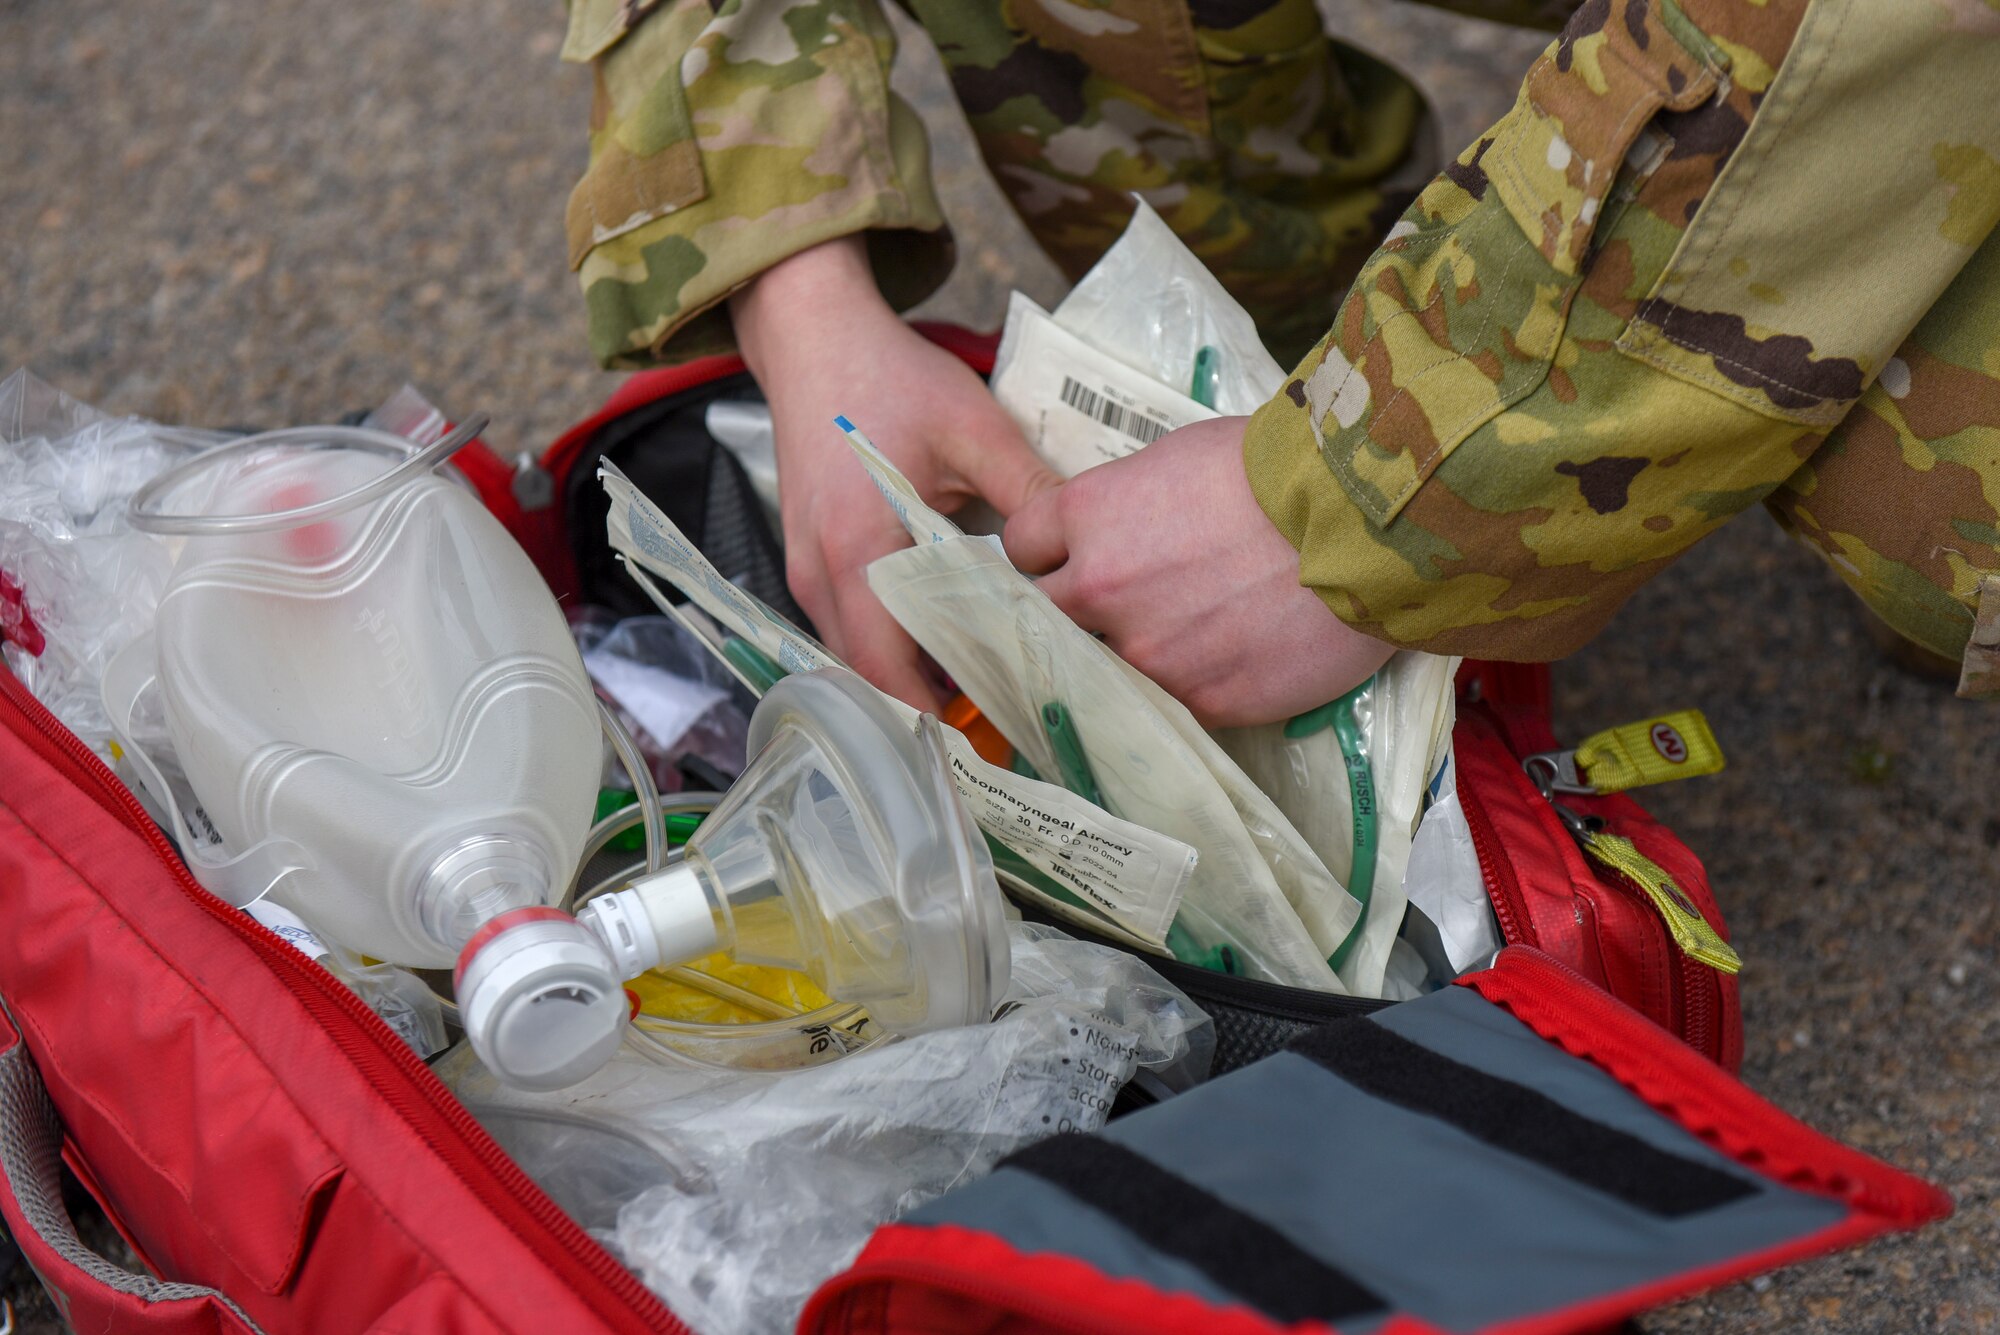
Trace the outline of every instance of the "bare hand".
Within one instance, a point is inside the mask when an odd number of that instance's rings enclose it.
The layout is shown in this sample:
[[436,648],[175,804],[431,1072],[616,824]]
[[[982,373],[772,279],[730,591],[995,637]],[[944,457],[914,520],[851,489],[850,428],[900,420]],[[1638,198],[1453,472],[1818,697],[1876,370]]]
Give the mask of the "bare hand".
[[1283,720],[1332,700],[1373,673],[1394,652],[1391,646],[1348,627],[1301,580],[1298,553],[1260,510],[1243,471],[1242,442],[1246,419],[1234,416],[1191,424],[1120,460],[1089,469],[1054,490],[1034,496],[1010,519],[1003,538],[1008,555],[1066,613],[1186,705],[1206,727],[1238,726]]
[[933,507],[948,514],[981,496],[1004,516],[1059,479],[1042,463],[972,370],[904,324],[879,295],[857,236],[815,246],[768,270],[731,302],[739,341],[772,409],[788,585],[831,649],[873,684],[919,708],[937,710],[942,702],[923,670],[919,649],[874,596],[863,574],[869,562],[909,544],[908,536],[831,420],[843,412],[855,421]]

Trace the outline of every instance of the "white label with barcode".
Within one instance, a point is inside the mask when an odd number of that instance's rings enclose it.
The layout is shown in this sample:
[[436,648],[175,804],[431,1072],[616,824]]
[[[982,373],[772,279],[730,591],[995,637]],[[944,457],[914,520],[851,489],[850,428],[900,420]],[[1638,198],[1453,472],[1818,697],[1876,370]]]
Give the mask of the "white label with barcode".
[[997,400],[1010,413],[1044,461],[1066,477],[1133,452],[1179,426],[1217,416],[1214,411],[1081,340],[1018,291],[1011,302],[991,388]]
[[1148,444],[1170,429],[1165,418],[1148,416],[1141,406],[1119,401],[1113,388],[1107,386],[1093,389],[1066,374],[1060,396],[1062,401],[1098,422],[1130,437],[1140,445]]

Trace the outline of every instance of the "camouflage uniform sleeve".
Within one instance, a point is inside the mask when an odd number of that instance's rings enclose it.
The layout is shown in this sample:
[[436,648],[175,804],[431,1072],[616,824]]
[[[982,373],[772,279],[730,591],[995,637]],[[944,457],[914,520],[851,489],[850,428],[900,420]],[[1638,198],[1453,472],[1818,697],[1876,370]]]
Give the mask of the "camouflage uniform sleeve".
[[895,42],[876,0],[571,0],[564,59],[591,64],[594,78],[590,166],[570,198],[565,221],[570,260],[585,294],[592,350],[608,368],[635,368],[727,350],[733,342],[723,299],[755,275],[783,258],[826,240],[865,231],[883,292],[898,308],[912,305],[941,283],[951,267],[951,244],[929,176],[927,136],[914,111],[888,87]]
[[[1511,112],[1429,185],[1357,278],[1328,333],[1249,426],[1245,465],[1263,508],[1301,551],[1303,580],[1352,626],[1400,645],[1522,661],[1560,657],[1590,639],[1632,591],[1702,536],[1799,473],[1974,253],[2000,214],[2000,84],[1991,78],[2000,24],[1983,0],[1928,0],[1913,8],[1856,1],[1591,0],[1532,69]],[[1910,97],[1916,84],[1955,90],[1951,97]]]

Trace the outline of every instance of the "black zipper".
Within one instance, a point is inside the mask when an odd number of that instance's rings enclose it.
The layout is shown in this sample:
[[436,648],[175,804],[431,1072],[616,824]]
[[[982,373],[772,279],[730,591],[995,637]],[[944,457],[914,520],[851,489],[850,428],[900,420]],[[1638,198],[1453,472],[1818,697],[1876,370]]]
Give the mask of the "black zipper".
[[1167,957],[1135,951],[1123,943],[1097,934],[1069,918],[1058,919],[1030,901],[1015,900],[1025,919],[1053,927],[1077,938],[1133,954],[1198,1003],[1210,1002],[1280,1020],[1311,1024],[1372,1013],[1395,1003],[1387,1001],[1322,992],[1212,971]]

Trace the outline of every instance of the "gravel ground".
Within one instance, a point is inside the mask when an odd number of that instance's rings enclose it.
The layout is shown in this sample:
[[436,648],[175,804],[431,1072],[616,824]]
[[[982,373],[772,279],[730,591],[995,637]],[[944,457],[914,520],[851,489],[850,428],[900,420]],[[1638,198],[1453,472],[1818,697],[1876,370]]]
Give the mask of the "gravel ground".
[[[90,402],[175,422],[274,424],[330,419],[412,381],[450,409],[492,412],[496,445],[528,449],[591,410],[616,382],[590,366],[561,243],[561,205],[582,158],[587,78],[557,65],[558,6],[274,0],[88,7],[47,0],[0,0],[0,372],[23,363]],[[2000,1330],[1993,1109],[2000,1105],[1993,894],[2000,838],[1988,775],[2000,717],[1887,665],[1843,590],[1760,516],[1750,514],[1656,581],[1559,678],[1559,725],[1572,736],[1658,708],[1702,706],[1736,762],[1728,772],[1648,799],[1707,859],[1744,957],[1749,1083],[1815,1126],[1949,1187],[1960,1213],[1928,1232],[1733,1288],[1647,1319],[1649,1332]],[[1412,68],[1436,95],[1447,142],[1460,143],[1504,109],[1539,40],[1401,5],[1340,5],[1335,27]],[[947,113],[937,115],[940,170],[967,260],[929,310],[980,326],[996,324],[1010,285],[1050,301],[1061,285],[1005,209]],[[24,1275],[8,1287],[29,1333],[57,1329]],[[906,75],[918,97],[939,101],[936,73],[914,58]]]

